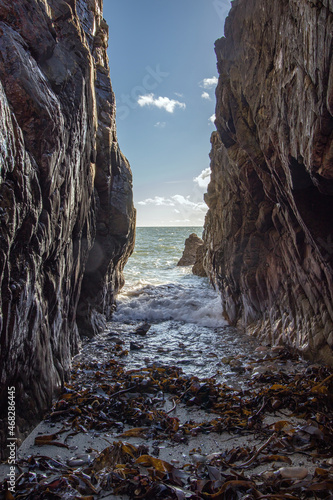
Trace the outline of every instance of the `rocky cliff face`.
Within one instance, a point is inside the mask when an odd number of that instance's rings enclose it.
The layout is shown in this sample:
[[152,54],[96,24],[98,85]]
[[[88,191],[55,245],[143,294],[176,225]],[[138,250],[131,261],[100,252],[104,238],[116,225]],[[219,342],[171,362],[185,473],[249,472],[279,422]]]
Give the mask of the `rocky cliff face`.
[[[102,0],[22,0],[18,2],[2,0],[0,6],[0,228],[1,333],[0,354],[1,388],[0,405],[2,418],[7,414],[7,386],[16,386],[17,429],[24,434],[51,403],[52,396],[68,375],[71,357],[77,352],[80,333],[91,335],[100,329],[111,312],[115,294],[122,284],[122,269],[133,248],[135,216],[132,199],[130,166],[118,148],[115,125],[115,101],[110,82],[107,55],[108,28],[102,16]],[[0,432],[2,440],[7,433],[4,420]]]
[[206,265],[212,279],[221,291],[225,316],[231,324],[238,325],[272,343],[290,344],[313,359],[333,364],[333,285],[332,276],[333,254],[333,69],[332,57],[333,5],[332,0],[282,0],[276,3],[269,0],[239,0],[234,2],[225,26],[225,37],[216,42],[219,77],[216,113],[217,132],[213,133],[211,158],[212,178],[206,198],[209,209],[206,221],[204,238],[207,246]]

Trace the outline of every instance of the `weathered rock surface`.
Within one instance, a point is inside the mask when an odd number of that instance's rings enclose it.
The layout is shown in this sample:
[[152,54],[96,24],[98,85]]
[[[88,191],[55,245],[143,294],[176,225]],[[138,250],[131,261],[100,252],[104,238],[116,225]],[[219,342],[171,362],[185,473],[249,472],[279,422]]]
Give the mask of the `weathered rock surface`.
[[203,240],[193,233],[185,240],[185,245],[184,249],[183,254],[180,260],[178,261],[177,266],[192,266],[195,264],[197,251],[199,247],[203,246]]
[[205,268],[204,265],[204,261],[206,252],[206,248],[204,244],[201,244],[197,249],[196,253],[195,262],[192,268],[192,273],[195,275],[202,277],[207,277],[207,273]]
[[230,323],[239,326],[271,343],[290,344],[313,359],[333,364],[333,282],[332,278],[333,248],[333,71],[332,57],[333,5],[332,0],[285,0],[278,2],[267,0],[240,0],[234,2],[225,26],[225,37],[216,42],[219,77],[217,91],[216,121],[217,131],[212,136],[211,166],[212,178],[206,198],[209,209],[205,225],[204,239],[207,246],[206,267],[212,280],[221,291],[224,313]]
[[[1,419],[7,415],[7,386],[16,386],[16,420],[19,432],[24,435],[50,404],[53,395],[68,376],[71,358],[78,350],[79,332],[90,335],[99,330],[111,312],[115,294],[122,284],[122,269],[133,248],[135,217],[132,201],[131,171],[117,144],[115,124],[115,101],[110,82],[107,55],[108,28],[102,16],[102,0],[22,0],[18,2],[2,0],[0,6],[0,234],[1,328],[0,355],[1,385],[0,399]],[[0,434],[2,451],[7,432],[6,421],[2,420]]]

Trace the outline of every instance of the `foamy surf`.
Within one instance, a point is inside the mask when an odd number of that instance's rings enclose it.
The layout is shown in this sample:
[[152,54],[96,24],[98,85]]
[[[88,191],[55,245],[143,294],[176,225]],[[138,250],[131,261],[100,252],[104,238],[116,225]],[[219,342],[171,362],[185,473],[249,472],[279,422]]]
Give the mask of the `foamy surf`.
[[[178,365],[185,373],[205,377],[211,377],[219,373],[223,380],[233,375],[228,373],[229,367],[222,364],[220,358],[234,354],[236,341],[238,354],[250,348],[248,338],[242,342],[239,336],[235,339],[235,329],[227,325],[222,315],[222,308],[220,296],[211,286],[208,279],[192,275],[191,267],[178,267],[177,263],[182,255],[185,240],[193,231],[200,235],[199,228],[138,228],[135,251],[125,268],[126,285],[117,299],[117,309],[109,326],[109,333],[105,333],[107,342],[108,335],[120,337],[127,352],[125,364],[130,369],[144,368],[147,364],[164,365]],[[136,330],[144,321],[152,325],[146,335],[142,337],[134,334]]]
[[208,286],[202,286],[202,283],[198,283],[198,289],[194,286],[190,287],[179,284],[170,283],[156,286],[152,285],[147,285],[140,288],[130,289],[121,296],[118,301],[117,311],[114,316],[114,321],[146,321],[150,322],[169,321],[171,320],[195,324],[202,326],[213,328],[225,326],[227,322],[223,321],[221,301],[214,290],[209,289]]

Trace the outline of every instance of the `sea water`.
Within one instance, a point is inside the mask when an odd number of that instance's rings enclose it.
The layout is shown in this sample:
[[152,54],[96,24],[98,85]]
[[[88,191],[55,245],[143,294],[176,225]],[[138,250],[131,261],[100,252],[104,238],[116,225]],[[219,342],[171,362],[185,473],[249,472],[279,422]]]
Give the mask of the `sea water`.
[[208,327],[220,327],[226,324],[222,317],[222,307],[219,295],[210,285],[207,278],[192,275],[191,266],[182,267],[177,264],[182,255],[186,238],[193,232],[201,237],[203,228],[197,227],[141,227],[137,228],[135,249],[125,268],[125,287],[118,299],[118,306],[115,319],[122,320],[138,320],[152,322],[158,322],[172,320]]
[[[127,368],[138,368],[149,365],[177,365],[187,374],[205,377],[219,376],[225,379],[236,376],[234,371],[230,371],[228,360],[243,354],[249,354],[252,348],[250,339],[240,334],[236,329],[229,326],[223,318],[220,294],[211,285],[208,279],[192,275],[191,266],[181,267],[176,265],[182,255],[186,238],[192,233],[202,236],[202,227],[138,227],[136,234],[136,243],[134,252],[125,267],[125,286],[117,299],[117,308],[112,321],[108,326],[113,334],[120,335],[129,351],[126,361]],[[134,330],[144,322],[148,322],[151,326],[146,336],[139,337]]]

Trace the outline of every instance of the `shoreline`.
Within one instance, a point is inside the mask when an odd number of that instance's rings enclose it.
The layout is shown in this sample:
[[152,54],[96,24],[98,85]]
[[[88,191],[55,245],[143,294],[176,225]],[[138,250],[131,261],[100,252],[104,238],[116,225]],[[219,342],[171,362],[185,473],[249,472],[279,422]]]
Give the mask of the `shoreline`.
[[[205,482],[216,493],[229,481],[247,481],[250,489],[266,494],[267,489],[286,488],[297,491],[300,480],[307,489],[332,479],[332,460],[323,457],[323,452],[332,441],[333,410],[329,390],[332,379],[330,370],[294,357],[292,374],[288,351],[275,348],[259,347],[251,359],[237,359],[246,370],[235,372],[235,379],[243,379],[243,388],[238,390],[211,378],[201,379],[185,374],[177,367],[150,366],[126,370],[123,362],[129,354],[113,333],[113,337],[107,346],[94,339],[85,344],[74,360],[71,380],[49,414],[24,441],[18,452],[17,493],[25,491],[36,499],[41,498],[47,488],[55,494],[68,494],[70,498],[150,498],[141,495],[155,490],[153,498],[209,498],[200,489]],[[88,361],[90,350],[94,351],[95,361]],[[236,490],[243,491],[244,485],[233,483]],[[1,465],[2,478],[7,465]],[[197,497],[193,496],[193,489],[198,488]],[[162,497],[159,488],[165,489]],[[283,477],[290,474],[298,477]]]

